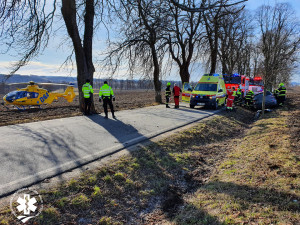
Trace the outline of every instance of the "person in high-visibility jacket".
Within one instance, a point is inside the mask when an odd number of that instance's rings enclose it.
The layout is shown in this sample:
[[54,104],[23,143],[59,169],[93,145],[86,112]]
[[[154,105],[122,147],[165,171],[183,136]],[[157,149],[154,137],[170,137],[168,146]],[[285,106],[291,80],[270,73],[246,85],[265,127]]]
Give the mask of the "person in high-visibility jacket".
[[245,98],[246,107],[247,106],[249,106],[253,104],[253,102],[254,92],[250,90],[249,90],[246,95]]
[[112,89],[107,83],[107,81],[104,81],[104,83],[102,87],[100,88],[99,95],[99,102],[101,102],[103,98],[103,104],[105,115],[106,120],[108,118],[108,114],[107,105],[109,105],[113,118],[116,118],[114,114],[114,110],[112,102],[112,100],[115,101],[115,98],[114,93]]
[[239,87],[237,91],[236,90],[235,103],[237,104],[241,104],[242,100],[242,91]]
[[178,84],[174,84],[173,91],[174,98],[175,108],[179,108],[179,101],[180,93],[182,92],[181,89],[176,85]]
[[166,108],[170,108],[168,104],[169,104],[170,99],[171,95],[171,83],[169,82],[168,81],[167,86],[165,91],[166,103]]
[[286,98],[286,89],[283,83],[281,83],[280,82],[279,87],[276,91],[275,94],[276,92],[276,96],[278,105],[282,106],[283,105]]
[[92,101],[92,94],[94,93],[91,83],[90,85],[90,80],[88,79],[86,79],[86,83],[82,86],[82,90],[84,99],[84,113],[85,115],[89,115],[90,114],[90,110]]

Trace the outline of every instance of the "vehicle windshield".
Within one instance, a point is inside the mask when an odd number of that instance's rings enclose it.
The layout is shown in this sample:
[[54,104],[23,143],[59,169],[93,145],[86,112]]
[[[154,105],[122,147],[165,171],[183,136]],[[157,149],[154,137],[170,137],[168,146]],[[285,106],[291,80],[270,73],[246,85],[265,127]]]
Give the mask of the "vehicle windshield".
[[263,81],[261,80],[255,80],[252,78],[251,77],[249,84],[252,85],[259,86],[263,86]]
[[27,97],[27,92],[25,91],[15,91],[8,93],[6,96],[6,100],[9,101],[15,101],[13,100],[18,99],[22,98]]
[[207,83],[199,83],[195,86],[194,90],[197,91],[217,91],[217,84]]
[[224,80],[227,85],[227,83],[234,84],[240,84],[241,82],[241,76],[234,76],[224,75]]

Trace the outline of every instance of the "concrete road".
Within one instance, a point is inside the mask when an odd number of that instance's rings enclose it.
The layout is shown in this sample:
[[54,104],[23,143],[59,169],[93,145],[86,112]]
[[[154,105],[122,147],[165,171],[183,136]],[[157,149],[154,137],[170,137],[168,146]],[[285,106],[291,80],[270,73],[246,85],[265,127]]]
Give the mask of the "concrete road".
[[81,165],[125,148],[147,139],[154,137],[163,133],[205,118],[214,114],[219,111],[199,109],[190,109],[187,104],[182,103],[180,109],[166,109],[164,105],[155,106],[132,110],[121,111],[116,113],[117,119],[104,119],[103,115],[81,116],[15,125],[0,127],[0,196],[10,193],[23,187],[45,179]]

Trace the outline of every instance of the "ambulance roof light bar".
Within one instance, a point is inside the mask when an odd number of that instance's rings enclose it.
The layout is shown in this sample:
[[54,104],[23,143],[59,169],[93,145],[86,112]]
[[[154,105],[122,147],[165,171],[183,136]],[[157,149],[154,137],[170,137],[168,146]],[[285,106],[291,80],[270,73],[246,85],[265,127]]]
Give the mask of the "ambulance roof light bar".
[[211,73],[213,74],[204,74],[204,76],[220,76],[220,75],[216,73]]

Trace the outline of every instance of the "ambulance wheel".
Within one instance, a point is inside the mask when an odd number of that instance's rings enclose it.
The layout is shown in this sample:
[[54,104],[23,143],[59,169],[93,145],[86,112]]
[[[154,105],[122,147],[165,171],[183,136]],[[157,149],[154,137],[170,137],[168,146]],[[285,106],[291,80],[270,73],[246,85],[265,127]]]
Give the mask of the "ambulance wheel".
[[191,105],[190,103],[190,108],[194,108],[195,106],[196,105]]
[[217,110],[219,106],[218,103],[218,101],[216,101],[215,105],[213,107],[214,110]]

